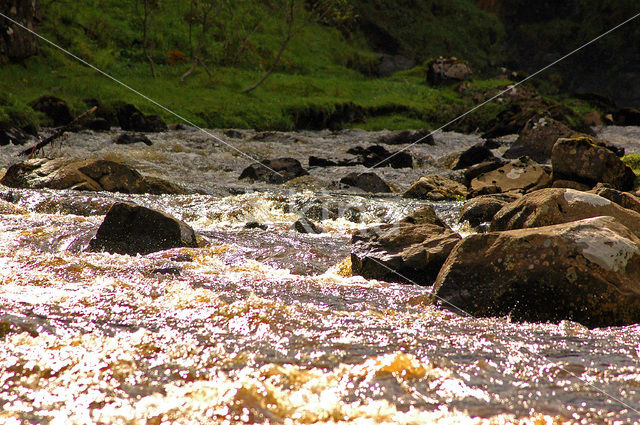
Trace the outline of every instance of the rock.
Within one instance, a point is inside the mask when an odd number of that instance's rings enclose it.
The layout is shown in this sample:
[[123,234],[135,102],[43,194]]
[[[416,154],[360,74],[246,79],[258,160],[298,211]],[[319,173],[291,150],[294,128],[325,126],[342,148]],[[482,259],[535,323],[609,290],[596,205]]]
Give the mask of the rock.
[[316,226],[312,221],[305,217],[302,217],[294,223],[293,227],[296,231],[300,233],[311,234],[320,234],[325,232]]
[[504,158],[511,159],[518,158],[525,155],[540,163],[546,162],[550,160],[553,146],[559,138],[568,138],[580,135],[579,133],[571,129],[562,123],[551,118],[545,117],[537,117],[528,121],[520,132],[518,138],[514,143],[503,155]]
[[253,222],[247,222],[244,227],[246,229],[254,229],[267,230],[268,228],[268,226],[264,224],[262,224],[256,221],[251,221]]
[[351,258],[353,274],[360,275],[368,279],[374,279],[392,282],[415,283],[422,285],[431,285],[450,252],[461,238],[458,234],[440,226],[430,224],[414,225],[406,223],[388,224],[360,230],[352,236],[352,245]]
[[[38,54],[38,38],[36,35],[26,31],[17,25],[3,18],[0,24],[0,64],[10,61],[15,62],[23,62],[26,58]],[[3,0],[0,4],[0,12],[23,25],[31,30],[36,30],[36,26],[41,20],[39,3],[31,0]]]
[[447,229],[450,227],[440,219],[437,215],[434,209],[431,205],[424,205],[407,216],[403,218],[400,222],[418,225],[427,224],[435,225]]
[[86,160],[69,158],[47,159],[38,158],[29,160],[10,166],[0,183],[8,187],[37,189],[42,188],[117,192],[143,194],[141,193],[162,194],[185,194],[189,192],[174,184],[158,178],[143,176],[134,169],[123,164],[111,161],[95,159]]
[[53,96],[43,96],[29,104],[34,110],[42,112],[52,120],[53,126],[62,126],[70,123],[74,119],[67,104],[64,100]]
[[434,85],[446,82],[458,82],[472,79],[472,71],[466,62],[453,57],[440,57],[430,61],[427,65],[427,82]]
[[192,228],[185,223],[168,214],[155,210],[128,203],[116,203],[110,208],[98,230],[94,239],[90,241],[88,250],[93,252],[104,251],[114,253],[134,255],[143,254],[180,247],[198,247],[195,234]]
[[83,126],[84,128],[98,132],[105,131],[109,131],[111,128],[109,121],[104,118],[95,118],[84,123]]
[[293,158],[279,158],[270,160],[264,160],[260,163],[256,163],[244,169],[238,179],[243,179],[248,178],[253,180],[257,180],[275,184],[280,184],[300,176],[308,175],[308,172],[304,169],[299,161]]
[[12,123],[2,121],[0,124],[0,146],[7,145],[11,143],[15,145],[23,145],[32,137],[19,128],[11,124]]
[[516,201],[503,207],[495,216],[490,227],[490,231],[498,231],[547,226],[600,216],[611,216],[635,233],[640,236],[640,214],[622,207],[604,198],[592,193],[582,192],[571,189],[557,189],[549,188],[530,193]]
[[613,117],[614,124],[620,126],[640,126],[640,110],[634,108],[626,107],[625,108],[621,108],[614,112]]
[[154,115],[145,115],[141,112],[132,104],[126,104],[118,108],[117,113],[118,122],[121,128],[126,131],[149,132],[161,132],[169,130],[166,124],[160,117]]
[[463,185],[453,180],[435,174],[431,174],[420,178],[412,184],[410,188],[403,193],[403,198],[421,199],[435,201],[458,200],[467,196],[467,188]]
[[623,163],[613,151],[601,146],[597,146],[591,138],[587,137],[567,138],[559,139],[553,147],[551,159],[552,163],[554,180],[573,180],[588,185],[592,187],[601,182],[610,184],[613,188],[624,191],[632,189],[635,179],[635,175],[630,167]]
[[380,137],[376,142],[390,145],[403,144],[423,144],[434,145],[435,142],[430,130],[421,129],[419,130],[404,130],[392,132]]
[[507,163],[497,158],[495,160],[491,160],[479,163],[471,166],[465,170],[464,175],[467,182],[471,182],[475,178],[481,175],[495,170],[505,165]]
[[143,134],[127,133],[123,133],[117,137],[114,141],[115,144],[128,145],[138,143],[143,143],[148,146],[154,145],[149,138]]
[[234,129],[228,129],[223,132],[223,134],[227,137],[237,139],[244,139],[246,135],[242,132],[238,130]]
[[603,125],[604,124],[602,116],[598,111],[592,111],[587,113],[586,113],[583,118],[586,125],[590,126],[591,127],[599,127]]
[[359,146],[347,150],[347,153],[357,156],[356,164],[361,164],[367,167],[381,167],[390,166],[393,168],[411,168],[413,165],[412,155],[405,151],[395,152],[391,152],[379,145],[373,145],[365,149]]
[[551,186],[553,188],[565,188],[572,189],[580,191],[589,191],[592,186],[581,183],[574,181],[569,180],[565,180],[559,179],[561,180],[554,180]]
[[488,223],[492,221],[495,215],[506,205],[518,199],[520,196],[513,194],[495,194],[491,195],[484,195],[476,197],[466,202],[463,206],[460,212],[460,222],[467,221],[473,227],[477,227],[484,223]]
[[319,167],[342,166],[351,166],[361,164],[356,159],[352,158],[322,158],[314,156],[310,156],[308,162],[310,167]]
[[387,77],[393,74],[398,71],[411,69],[416,65],[414,60],[405,57],[400,55],[381,54],[379,57],[379,62],[377,72],[377,76],[382,77]]
[[486,194],[514,191],[526,192],[548,187],[551,183],[551,171],[527,157],[522,157],[490,172],[481,175],[473,179],[470,183],[470,192],[475,196]]
[[454,161],[450,164],[450,168],[455,170],[468,168],[474,165],[486,162],[494,162],[498,160],[484,143],[480,143],[474,145],[457,155]]
[[575,321],[591,327],[627,325],[640,322],[640,239],[631,231],[611,217],[598,217],[553,226],[493,233],[472,235],[464,239],[454,248],[435,281],[434,291],[439,303],[447,308],[458,309],[474,316],[509,316],[512,320],[539,322]]
[[349,174],[341,179],[339,183],[358,188],[366,192],[375,193],[391,193],[392,189],[387,183],[374,173],[368,172],[360,174],[355,172]]
[[607,199],[619,205],[624,208],[640,213],[640,198],[630,193],[616,190],[604,184],[598,183],[590,192]]

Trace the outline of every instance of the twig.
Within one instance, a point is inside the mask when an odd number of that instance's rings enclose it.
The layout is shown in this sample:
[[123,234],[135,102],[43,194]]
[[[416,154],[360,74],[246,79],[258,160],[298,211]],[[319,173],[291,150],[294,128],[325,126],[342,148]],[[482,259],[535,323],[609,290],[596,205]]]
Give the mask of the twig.
[[41,141],[34,146],[26,149],[20,152],[19,155],[29,155],[29,159],[31,159],[35,153],[61,136],[67,131],[71,129],[74,126],[80,121],[89,115],[93,114],[98,108],[94,107],[89,110],[78,116],[73,121],[66,125],[59,128],[50,136]]

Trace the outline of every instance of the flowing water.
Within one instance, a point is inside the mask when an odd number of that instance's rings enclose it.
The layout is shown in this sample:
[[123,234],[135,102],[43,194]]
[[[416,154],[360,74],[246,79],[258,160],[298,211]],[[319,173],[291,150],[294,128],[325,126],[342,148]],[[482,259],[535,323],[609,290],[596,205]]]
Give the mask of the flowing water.
[[[174,131],[150,136],[155,145],[116,146],[110,142],[114,134],[81,133],[69,135],[46,153],[50,156],[95,157],[123,161],[145,173],[166,178],[199,192],[195,195],[162,196],[0,188],[0,423],[211,424],[253,423],[294,424],[324,423],[615,424],[640,423],[640,325],[592,330],[567,320],[558,324],[513,323],[507,318],[464,318],[428,304],[428,288],[369,280],[348,274],[349,239],[352,231],[375,223],[393,222],[422,204],[393,195],[375,196],[349,191],[335,183],[341,176],[364,167],[311,169],[310,175],[277,187],[237,180],[248,161],[209,137],[195,131]],[[126,200],[168,212],[188,222],[200,235],[203,247],[175,249],[141,256],[83,252],[112,202]],[[368,146],[374,135],[354,130],[337,133],[323,132],[253,138],[254,132],[240,132],[224,139],[257,158],[296,157],[306,165],[308,155],[325,156],[358,145]],[[418,176],[435,171],[438,158],[477,142],[477,137],[448,133],[436,136],[436,144],[411,146],[418,167],[412,170],[377,169],[377,173],[402,191]],[[318,235],[298,234],[290,228],[301,210],[329,232]],[[439,215],[455,227],[459,202],[434,204]],[[608,128],[609,136],[625,141],[634,152],[634,129]],[[0,147],[0,168],[16,162],[17,147]],[[244,228],[252,220],[268,225],[266,230]]]

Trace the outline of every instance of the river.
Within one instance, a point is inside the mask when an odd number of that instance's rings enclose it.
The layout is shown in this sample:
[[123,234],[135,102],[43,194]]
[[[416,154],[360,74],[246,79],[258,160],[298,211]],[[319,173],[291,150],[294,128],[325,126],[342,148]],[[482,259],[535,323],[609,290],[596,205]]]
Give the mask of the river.
[[[247,423],[294,424],[324,423],[481,424],[640,424],[640,325],[590,329],[568,320],[558,324],[516,323],[508,319],[462,317],[428,304],[429,288],[380,282],[346,274],[350,233],[371,224],[396,221],[424,203],[393,195],[375,196],[348,190],[336,184],[340,177],[365,167],[310,168],[310,175],[279,186],[237,180],[250,161],[202,132],[186,130],[149,135],[154,145],[115,145],[110,142],[117,132],[67,134],[46,155],[120,160],[144,173],[168,179],[198,192],[193,195],[142,195],[0,188],[0,423],[103,424],[224,424]],[[200,236],[203,247],[174,249],[141,256],[83,252],[111,204],[120,199],[165,211],[188,222]],[[368,146],[375,135],[356,130],[311,132],[253,138],[256,132],[217,133],[237,148],[257,158],[295,157],[306,166],[309,155],[326,156],[357,145]],[[432,172],[451,174],[435,166],[441,157],[479,142],[477,137],[448,132],[435,135],[435,144],[409,147],[417,165],[414,169],[379,169],[375,171],[401,191],[419,176]],[[298,234],[290,228],[301,212],[319,211],[320,207],[347,212],[315,219],[328,233],[317,235]],[[601,134],[635,152],[640,151],[640,128],[608,127]],[[433,204],[441,218],[464,234],[469,230],[456,222],[461,202]],[[0,146],[0,169],[16,161],[18,147]],[[244,228],[253,220],[267,225],[267,230]]]

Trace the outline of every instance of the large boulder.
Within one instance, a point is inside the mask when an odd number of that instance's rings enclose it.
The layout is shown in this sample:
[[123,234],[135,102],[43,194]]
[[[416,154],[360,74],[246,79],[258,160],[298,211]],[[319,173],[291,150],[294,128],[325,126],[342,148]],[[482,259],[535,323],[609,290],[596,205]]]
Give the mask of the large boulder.
[[367,278],[392,282],[409,283],[417,283],[421,285],[431,285],[442,265],[453,248],[460,240],[460,236],[456,233],[437,225],[429,224],[416,225],[405,223],[387,224],[358,231],[353,235],[351,257],[353,273]]
[[182,221],[166,213],[129,203],[116,203],[110,208],[96,234],[95,238],[91,240],[88,249],[92,251],[106,251],[112,253],[127,254],[132,255],[149,253],[179,247],[198,247],[196,237],[192,228]]
[[504,194],[482,195],[474,198],[466,202],[460,211],[459,222],[468,222],[472,227],[476,227],[482,224],[491,222],[496,214],[505,206],[521,197],[513,193],[506,193]]
[[[21,61],[38,53],[38,39],[35,35],[24,30],[17,25],[3,18],[0,21],[0,63],[4,63],[8,61]],[[3,0],[0,4],[0,12],[8,16],[31,30],[36,30],[35,26],[40,20],[39,9],[36,2],[32,0]]]
[[548,167],[539,164],[527,157],[522,157],[490,172],[480,175],[471,180],[470,185],[470,190],[472,196],[513,191],[526,192],[532,191],[547,187],[551,184],[551,173]]
[[524,127],[520,132],[518,138],[514,143],[503,155],[504,158],[511,159],[518,158],[525,155],[538,162],[543,163],[550,160],[553,146],[559,138],[568,138],[577,136],[580,134],[564,124],[549,117],[535,117],[527,122]]
[[118,108],[117,113],[117,119],[120,126],[124,131],[149,132],[161,132],[169,130],[166,124],[160,117],[154,115],[145,115],[132,104],[126,104]]
[[405,216],[400,222],[407,223],[418,225],[423,224],[430,224],[439,226],[444,228],[449,229],[449,226],[438,217],[432,205],[425,205],[413,211],[409,215]]
[[433,85],[450,82],[457,82],[471,80],[473,74],[469,66],[466,61],[459,60],[454,57],[439,57],[432,60],[427,64],[427,81]]
[[495,216],[490,227],[490,231],[498,231],[547,226],[599,216],[612,216],[619,222],[627,227],[640,237],[640,213],[623,208],[607,199],[592,193],[583,192],[571,189],[559,189],[551,188],[533,192],[524,196],[518,200],[503,207]]
[[308,175],[308,172],[304,169],[299,161],[293,158],[279,158],[270,160],[264,160],[259,163],[253,164],[243,170],[239,178],[240,179],[248,178],[253,180],[257,180],[275,184],[280,184],[300,176]]
[[466,198],[467,194],[467,188],[462,184],[448,178],[434,174],[430,174],[422,177],[415,181],[403,194],[403,198],[421,199],[426,200],[436,201],[457,200]]
[[356,187],[366,192],[375,193],[391,193],[392,189],[385,181],[376,174],[371,172],[359,173],[353,172],[355,173],[349,173],[346,177],[341,178],[340,183],[351,187]]
[[36,189],[43,188],[119,192],[125,193],[176,194],[185,194],[189,192],[174,184],[159,178],[144,176],[134,169],[126,165],[112,161],[95,159],[72,159],[68,158],[48,159],[39,158],[29,160],[10,166],[0,181],[3,185],[18,188],[31,188]]
[[635,175],[630,167],[623,163],[616,153],[606,147],[600,146],[592,139],[588,137],[579,137],[577,138],[563,138],[558,140],[553,147],[551,159],[554,180],[570,180],[579,182],[593,187],[600,182],[610,184],[613,188],[624,191],[632,189],[635,179]]
[[486,162],[494,162],[498,161],[489,148],[485,143],[480,143],[472,146],[459,154],[455,159],[451,165],[451,169],[457,170],[460,169],[465,169],[478,164]]
[[42,96],[29,105],[35,110],[44,113],[52,122],[53,126],[62,126],[70,123],[74,119],[66,102],[59,98],[52,96]]
[[540,322],[576,321],[590,327],[626,325],[640,322],[640,240],[634,233],[611,217],[598,217],[553,226],[473,235],[462,240],[452,251],[434,283],[434,291],[437,302],[446,307],[475,316],[510,316],[512,320]]
[[599,182],[590,192],[605,198],[619,205],[624,208],[640,213],[640,198],[630,193],[617,190]]

